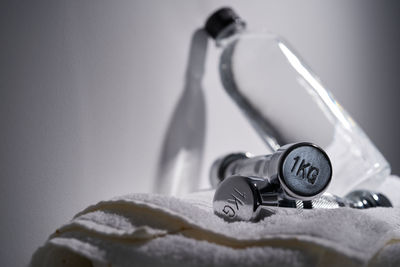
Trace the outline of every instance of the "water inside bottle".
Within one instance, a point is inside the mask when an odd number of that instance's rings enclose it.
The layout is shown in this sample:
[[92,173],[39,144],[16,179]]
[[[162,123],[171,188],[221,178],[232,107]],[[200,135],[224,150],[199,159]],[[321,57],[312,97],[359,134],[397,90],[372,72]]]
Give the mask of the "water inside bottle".
[[[329,191],[334,194],[343,195],[352,189],[361,187],[368,189],[377,185],[390,173],[390,168],[387,162],[360,128],[342,108],[329,91],[322,85],[320,81],[284,41],[275,35],[264,34],[242,34],[228,44],[221,56],[220,66],[222,81],[226,89],[236,102],[241,101],[238,96],[243,97],[251,106],[273,130],[268,134],[258,131],[266,143],[271,147],[270,136],[272,131],[281,145],[289,143],[305,141],[316,143],[326,150],[332,162],[334,176]],[[257,127],[257,122],[253,122],[253,126]],[[242,104],[242,109],[247,109]]]

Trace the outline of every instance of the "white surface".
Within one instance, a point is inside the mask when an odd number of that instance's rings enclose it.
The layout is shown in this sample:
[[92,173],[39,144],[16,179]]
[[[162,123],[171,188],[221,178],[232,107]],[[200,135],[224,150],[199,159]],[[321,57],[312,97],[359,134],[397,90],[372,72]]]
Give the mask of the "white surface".
[[[398,222],[400,215],[400,208],[373,208],[366,210],[360,210],[347,208],[311,210],[302,210],[287,208],[271,208],[276,214],[263,218],[258,222],[233,222],[229,223],[214,215],[212,206],[213,190],[191,195],[183,199],[147,194],[133,194],[102,202],[88,208],[79,214],[69,223],[58,229],[51,237],[48,243],[35,254],[32,267],[45,267],[70,266],[72,261],[86,261],[86,266],[90,266],[87,262],[92,262],[93,266],[132,266],[133,263],[140,266],[265,266],[265,262],[270,266],[364,266],[373,263],[379,266],[385,264],[397,265],[400,260],[399,242],[400,234],[400,226]],[[391,254],[381,253],[389,248]]]

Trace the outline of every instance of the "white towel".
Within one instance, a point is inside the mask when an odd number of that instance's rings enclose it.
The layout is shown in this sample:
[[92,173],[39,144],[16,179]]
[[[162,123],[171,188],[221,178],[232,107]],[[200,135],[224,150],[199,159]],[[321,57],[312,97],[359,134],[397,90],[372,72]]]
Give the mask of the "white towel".
[[220,266],[366,266],[400,266],[400,208],[374,208],[363,210],[343,208],[331,210],[300,210],[288,208],[276,208],[274,214],[264,218],[258,222],[238,222],[228,223],[213,214],[212,205],[213,191],[206,191],[179,198],[147,194],[133,194],[98,203],[77,214],[73,220],[57,230],[42,247],[38,249],[32,257],[31,266]]

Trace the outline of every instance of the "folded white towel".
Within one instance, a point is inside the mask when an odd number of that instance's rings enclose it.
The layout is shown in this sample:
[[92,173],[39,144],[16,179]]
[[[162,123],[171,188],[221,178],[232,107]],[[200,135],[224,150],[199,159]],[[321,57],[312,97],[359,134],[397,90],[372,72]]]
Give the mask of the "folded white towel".
[[31,266],[198,266],[330,266],[334,265],[357,266],[371,265],[378,266],[400,265],[400,208],[374,208],[366,210],[343,208],[331,210],[299,210],[288,208],[274,209],[276,213],[256,223],[248,222],[238,222],[228,223],[213,214],[212,205],[213,191],[206,191],[179,198],[146,194],[136,194],[120,197],[91,206],[75,216],[72,221],[58,229],[40,249],[32,257]]

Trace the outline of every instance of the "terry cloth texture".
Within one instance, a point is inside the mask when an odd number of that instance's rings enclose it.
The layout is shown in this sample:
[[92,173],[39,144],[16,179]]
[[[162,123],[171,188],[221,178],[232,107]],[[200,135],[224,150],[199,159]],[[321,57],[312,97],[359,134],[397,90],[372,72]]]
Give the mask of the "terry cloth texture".
[[400,208],[374,208],[363,210],[344,208],[325,210],[300,210],[288,208],[274,208],[273,213],[257,222],[227,222],[213,214],[212,201],[214,191],[204,191],[179,198],[149,194],[135,194],[119,197],[90,206],[75,216],[71,221],[55,231],[44,245],[36,251],[32,258],[31,266],[212,266],[373,266],[400,266]]

